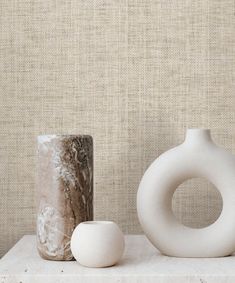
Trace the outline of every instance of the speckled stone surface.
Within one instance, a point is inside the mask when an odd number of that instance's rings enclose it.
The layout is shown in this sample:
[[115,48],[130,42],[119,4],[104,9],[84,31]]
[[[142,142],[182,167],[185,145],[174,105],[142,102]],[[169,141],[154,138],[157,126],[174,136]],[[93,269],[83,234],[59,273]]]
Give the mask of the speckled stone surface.
[[43,258],[51,260],[72,260],[73,258],[70,248],[70,239],[73,231],[80,222],[93,219],[93,142],[91,136],[83,135],[47,135],[38,137],[38,152],[37,173],[36,186],[38,206],[37,223],[37,245],[39,253]]
[[69,262],[53,261],[46,261],[41,259],[36,251],[34,236],[24,236],[0,261],[0,282],[3,283],[97,283],[235,283],[235,256],[216,258],[180,258],[164,256],[142,235],[125,235],[125,241],[126,245],[124,254],[122,259],[114,266],[106,268],[89,268],[81,266],[78,262],[74,261]]

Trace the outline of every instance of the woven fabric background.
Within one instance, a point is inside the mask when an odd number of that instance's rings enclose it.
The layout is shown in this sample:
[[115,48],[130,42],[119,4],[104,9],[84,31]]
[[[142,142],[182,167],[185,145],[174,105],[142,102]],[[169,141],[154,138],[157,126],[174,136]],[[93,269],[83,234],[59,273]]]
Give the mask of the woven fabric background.
[[[142,232],[137,219],[135,200],[137,189],[141,176],[150,163],[160,154],[183,140],[186,128],[191,127],[202,127],[211,128],[214,140],[219,144],[235,153],[235,100],[234,96],[235,80],[235,2],[231,0],[181,0],[175,1],[160,0],[0,0],[0,222],[0,254],[2,255],[24,234],[35,233],[35,191],[34,187],[35,169],[36,136],[42,134],[86,133],[93,135],[95,142],[95,215],[97,219],[111,219],[117,222],[126,234]],[[174,207],[177,214],[182,220],[196,227],[211,221],[221,204],[213,190],[204,182],[199,193],[201,206],[195,220],[195,214],[192,210],[195,191],[197,187],[193,181],[177,194]]]

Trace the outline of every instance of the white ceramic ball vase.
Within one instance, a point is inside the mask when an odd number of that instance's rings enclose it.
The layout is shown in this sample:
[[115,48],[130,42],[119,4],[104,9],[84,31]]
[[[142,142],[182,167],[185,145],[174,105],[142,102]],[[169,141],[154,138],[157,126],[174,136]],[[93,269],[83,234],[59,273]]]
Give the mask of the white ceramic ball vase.
[[106,267],[114,265],[120,260],[123,254],[124,250],[124,236],[117,224],[111,221],[87,221],[79,224],[75,229],[72,235],[71,240],[71,250],[74,257],[81,265],[88,267]]
[[[224,149],[214,144],[210,135],[210,130],[206,129],[188,129],[185,141],[180,145],[164,153],[152,163],[145,173],[140,183],[137,195],[137,208],[139,220],[146,235],[153,245],[157,247],[162,253],[170,256],[185,257],[217,257],[231,255],[235,250],[235,156]],[[218,219],[212,224],[207,227],[198,229],[186,227],[177,220],[172,210],[172,197],[177,187],[186,180],[196,177],[205,178],[215,185],[221,194],[223,202],[223,209]]]

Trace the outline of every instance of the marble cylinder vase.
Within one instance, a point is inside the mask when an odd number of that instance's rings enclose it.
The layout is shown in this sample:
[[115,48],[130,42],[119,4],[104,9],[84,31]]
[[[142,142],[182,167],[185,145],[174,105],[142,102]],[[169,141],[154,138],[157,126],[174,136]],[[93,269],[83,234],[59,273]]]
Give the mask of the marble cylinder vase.
[[93,220],[93,141],[91,136],[85,135],[44,135],[38,137],[38,152],[37,171],[36,188],[38,204],[37,225],[37,246],[40,256],[45,259],[52,260],[72,260],[73,258],[70,247],[70,242],[72,234],[76,226],[81,222]]

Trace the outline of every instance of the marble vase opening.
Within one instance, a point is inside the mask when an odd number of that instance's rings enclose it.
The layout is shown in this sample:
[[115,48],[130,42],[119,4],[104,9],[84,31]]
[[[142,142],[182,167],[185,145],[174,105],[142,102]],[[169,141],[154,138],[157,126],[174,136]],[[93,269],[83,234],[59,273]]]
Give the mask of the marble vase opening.
[[223,202],[221,194],[218,190],[212,183],[207,180],[203,178],[192,178],[182,183],[175,191],[172,200],[172,210],[177,220],[182,224],[187,227],[201,229],[199,228],[204,228],[214,223],[219,217],[222,211],[223,206]]

